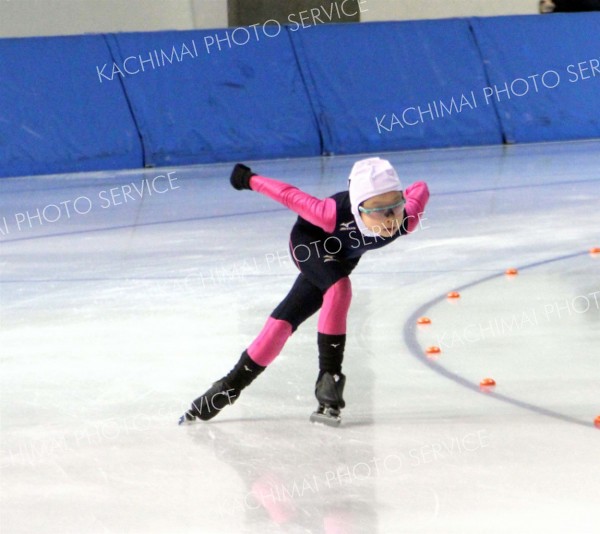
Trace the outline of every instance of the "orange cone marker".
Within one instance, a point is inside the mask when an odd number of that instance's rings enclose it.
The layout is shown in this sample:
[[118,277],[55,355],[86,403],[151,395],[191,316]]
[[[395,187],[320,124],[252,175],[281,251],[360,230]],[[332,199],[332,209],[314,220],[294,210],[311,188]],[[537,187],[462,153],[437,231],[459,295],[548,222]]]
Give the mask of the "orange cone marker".
[[441,353],[441,351],[440,347],[436,346],[430,346],[426,348],[426,353],[429,354],[437,354]]
[[460,293],[453,291],[454,292],[450,292],[447,294],[447,298],[452,299],[456,299],[460,298]]
[[600,415],[594,419],[594,425],[598,428],[600,429]]
[[431,324],[431,319],[427,317],[419,317],[417,320],[417,324],[422,325],[427,325]]
[[480,390],[483,392],[492,392],[496,384],[495,380],[491,378],[485,378],[480,381]]
[[506,268],[505,274],[509,276],[514,276],[518,274],[518,270],[515,268],[508,268],[507,270]]
[[592,247],[589,251],[590,255],[595,256],[600,255],[600,247]]

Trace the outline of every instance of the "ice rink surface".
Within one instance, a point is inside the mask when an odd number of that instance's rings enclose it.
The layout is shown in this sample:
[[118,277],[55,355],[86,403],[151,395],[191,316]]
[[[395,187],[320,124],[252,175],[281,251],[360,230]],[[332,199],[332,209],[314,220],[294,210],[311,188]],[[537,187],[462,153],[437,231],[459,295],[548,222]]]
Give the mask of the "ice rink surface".
[[[600,431],[592,423],[600,413],[600,259],[588,251],[600,245],[600,141],[410,152],[386,154],[406,185],[420,179],[428,182],[432,195],[419,231],[364,256],[352,276],[353,288],[345,363],[347,404],[340,429],[311,425],[307,419],[316,406],[313,390],[317,373],[316,316],[300,327],[279,357],[237,401],[208,423],[178,427],[178,417],[212,382],[228,372],[292,284],[296,274],[287,252],[288,235],[296,215],[258,193],[233,191],[228,182],[231,164],[9,179],[0,179],[1,417],[1,533],[59,533],[174,534],[185,533],[600,533]],[[343,189],[356,156],[248,162],[258,173],[287,181],[321,198]],[[480,391],[479,381],[489,376],[497,381],[493,390]],[[427,358],[425,347],[439,345],[441,354]],[[430,317],[430,326],[415,326],[419,316]],[[448,291],[460,291],[461,299],[447,300]],[[520,270],[516,277],[503,274],[510,266]]]

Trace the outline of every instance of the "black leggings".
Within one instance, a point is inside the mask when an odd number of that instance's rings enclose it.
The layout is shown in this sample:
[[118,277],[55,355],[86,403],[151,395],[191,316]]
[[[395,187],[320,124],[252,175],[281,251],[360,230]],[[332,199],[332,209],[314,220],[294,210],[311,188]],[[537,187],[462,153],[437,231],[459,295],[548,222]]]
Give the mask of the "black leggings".
[[347,260],[327,260],[326,258],[314,256],[296,264],[301,271],[287,295],[272,313],[258,336],[247,349],[248,354],[257,364],[265,366],[271,363],[280,352],[288,338],[302,323],[320,309],[318,329],[319,333],[330,335],[343,335],[346,331],[346,319],[351,299],[351,285],[348,276],[357,264],[359,259]]

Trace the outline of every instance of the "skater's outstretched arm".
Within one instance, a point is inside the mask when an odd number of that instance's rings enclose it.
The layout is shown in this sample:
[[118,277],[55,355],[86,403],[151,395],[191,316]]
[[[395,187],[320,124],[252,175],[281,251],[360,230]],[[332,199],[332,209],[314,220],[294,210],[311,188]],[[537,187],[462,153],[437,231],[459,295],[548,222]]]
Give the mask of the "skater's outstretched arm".
[[276,180],[261,176],[256,175],[251,178],[250,183],[252,190],[259,192],[281,203],[311,223],[322,228],[327,232],[333,232],[335,228],[336,218],[336,202],[331,198],[327,198],[322,200],[312,196],[291,185]]
[[404,192],[404,195],[406,199],[405,211],[407,216],[407,222],[406,226],[407,232],[412,232],[416,227],[419,221],[420,215],[422,215],[429,198],[429,192],[427,184],[424,182],[417,182],[407,187]]
[[302,191],[296,187],[280,181],[255,174],[247,167],[238,163],[231,174],[231,183],[237,189],[250,189],[263,194],[287,207],[311,223],[320,227],[327,232],[334,232],[336,223],[336,202],[331,198],[319,199]]

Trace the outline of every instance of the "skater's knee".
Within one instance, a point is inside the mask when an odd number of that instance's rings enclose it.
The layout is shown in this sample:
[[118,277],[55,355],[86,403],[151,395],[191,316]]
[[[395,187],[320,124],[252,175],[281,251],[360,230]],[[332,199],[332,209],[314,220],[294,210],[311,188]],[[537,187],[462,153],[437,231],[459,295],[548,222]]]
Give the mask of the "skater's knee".
[[277,310],[271,315],[271,319],[284,322],[288,324],[290,328],[289,335],[293,334],[298,328],[303,321],[303,319],[297,315],[288,312],[288,310],[285,310],[284,313],[277,313]]
[[267,366],[272,362],[281,351],[287,340],[291,335],[293,331],[293,326],[287,321],[270,317],[267,321],[261,332],[248,348],[247,351],[251,359],[256,363],[262,366]]
[[324,302],[327,303],[334,302],[349,305],[352,297],[352,288],[349,276],[341,278],[327,289],[324,294]]
[[327,334],[346,334],[346,322],[352,295],[350,282],[349,278],[346,277],[339,280],[325,292],[323,306],[319,318],[318,324],[319,332]]

